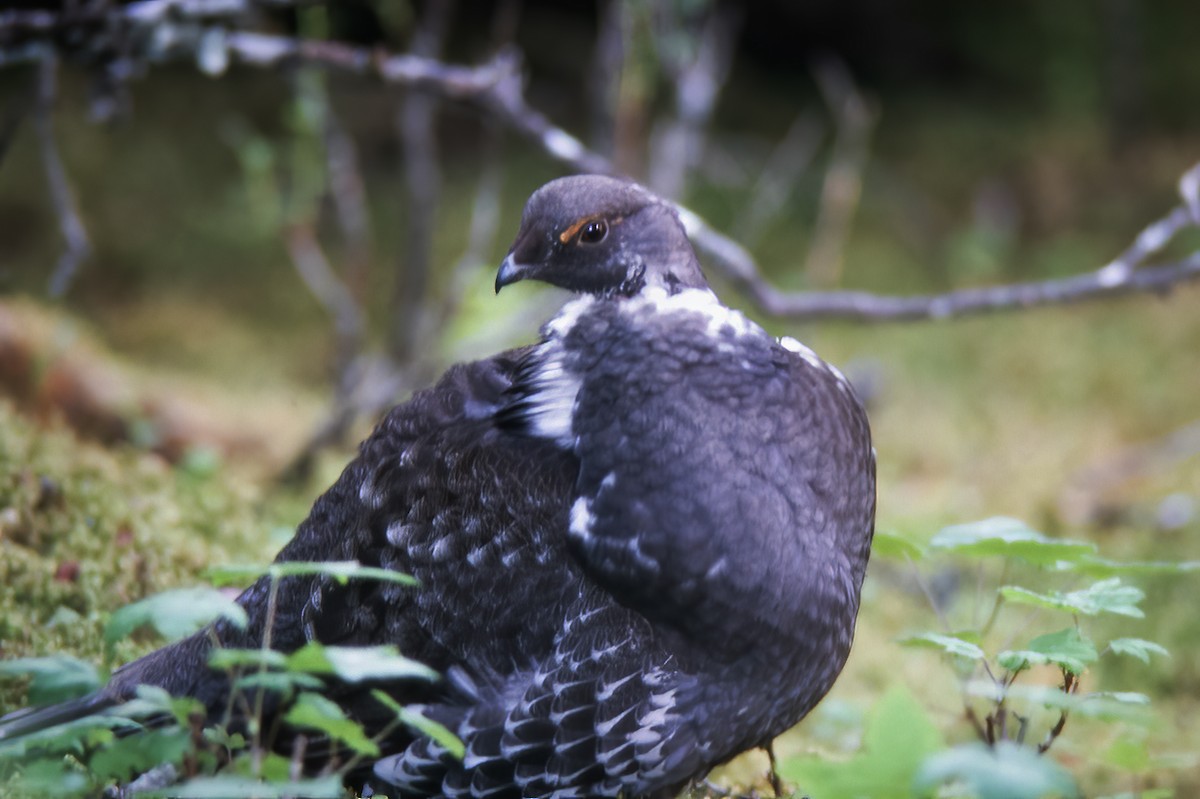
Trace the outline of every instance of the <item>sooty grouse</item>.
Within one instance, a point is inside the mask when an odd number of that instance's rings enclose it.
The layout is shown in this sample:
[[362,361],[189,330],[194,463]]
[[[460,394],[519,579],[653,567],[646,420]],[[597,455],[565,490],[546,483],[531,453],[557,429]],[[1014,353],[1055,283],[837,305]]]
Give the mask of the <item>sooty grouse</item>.
[[[635,184],[595,175],[554,180],[532,195],[495,288],[526,279],[541,280],[578,294],[544,327],[538,344],[451,368],[436,385],[391,411],[278,556],[279,561],[354,560],[415,575],[419,589],[360,579],[342,585],[322,577],[288,577],[280,582],[270,646],[290,652],[310,640],[345,646],[389,643],[446,675],[441,682],[397,681],[383,685],[395,698],[455,731],[467,746],[461,762],[405,727],[392,733],[367,779],[395,796],[504,797],[665,796],[742,750],[764,744],[803,718],[829,690],[848,656],[873,529],[875,482],[868,421],[847,380],[794,339],[776,340],[711,293],[674,208]],[[205,665],[214,636],[227,646],[260,647],[269,598],[265,577],[240,596],[251,623],[241,632],[224,622],[127,665],[96,695],[65,705],[14,714],[0,724],[0,738],[9,738],[122,702],[142,683],[200,699],[218,719],[230,694],[228,680]],[[330,683],[326,693],[373,733],[394,717],[361,685]]]

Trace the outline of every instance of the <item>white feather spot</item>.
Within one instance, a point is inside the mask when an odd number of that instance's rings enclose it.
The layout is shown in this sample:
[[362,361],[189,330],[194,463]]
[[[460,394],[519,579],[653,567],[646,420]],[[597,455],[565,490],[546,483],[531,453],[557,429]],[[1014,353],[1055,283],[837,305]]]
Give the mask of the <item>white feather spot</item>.
[[840,387],[848,390],[851,386],[849,381],[841,371],[835,366],[826,362],[825,366],[838,382]]
[[661,734],[652,728],[646,727],[641,727],[628,735],[628,740],[635,744],[653,745],[659,743],[662,737]]
[[572,506],[570,513],[570,519],[569,532],[572,537],[584,540],[590,537],[593,518],[590,509],[591,502],[585,497],[579,497]]
[[611,698],[619,688],[627,683],[636,676],[636,673],[632,673],[616,681],[605,683],[599,692],[597,692],[597,701],[602,702]]
[[786,336],[779,339],[780,345],[788,351],[798,355],[806,362],[810,365],[816,368],[820,368],[824,362],[816,355],[814,351],[791,336]]
[[648,310],[655,315],[667,315],[683,313],[700,316],[706,320],[705,333],[711,338],[722,339],[727,329],[735,336],[765,336],[765,332],[742,313],[722,305],[714,293],[707,289],[688,289],[671,294],[663,287],[649,286],[622,307],[625,311],[631,313],[643,313]]
[[607,735],[624,719],[632,713],[635,709],[634,707],[629,707],[619,713],[606,721],[597,723],[595,729],[598,736],[602,737]]
[[377,491],[372,481],[368,479],[360,483],[359,492],[359,496],[360,500],[369,507],[373,509],[380,507],[383,498],[381,492]]
[[433,545],[431,553],[433,560],[438,561],[446,561],[452,552],[452,542],[450,536],[443,536],[436,541]]
[[486,547],[474,547],[467,554],[466,559],[469,564],[473,566],[478,566],[484,561],[486,553]]
[[724,574],[727,570],[728,562],[726,557],[722,556],[710,566],[705,575],[706,579],[712,580]]
[[573,446],[572,420],[575,402],[581,386],[581,380],[565,368],[562,360],[561,345],[555,342],[543,345],[552,349],[531,380],[533,390],[529,398],[529,407],[525,412],[532,431],[537,436],[557,441],[560,445],[568,448]]
[[661,570],[661,565],[652,557],[643,552],[640,546],[640,540],[635,536],[628,539],[625,544],[625,547],[640,566],[644,568],[653,574],[658,574]]
[[543,326],[543,335],[549,338],[561,338],[566,336],[582,316],[597,302],[596,298],[590,295],[583,295],[564,304],[557,315]]
[[415,526],[406,524],[401,521],[396,521],[388,525],[385,532],[387,540],[394,546],[400,548],[407,547],[410,543],[416,528]]

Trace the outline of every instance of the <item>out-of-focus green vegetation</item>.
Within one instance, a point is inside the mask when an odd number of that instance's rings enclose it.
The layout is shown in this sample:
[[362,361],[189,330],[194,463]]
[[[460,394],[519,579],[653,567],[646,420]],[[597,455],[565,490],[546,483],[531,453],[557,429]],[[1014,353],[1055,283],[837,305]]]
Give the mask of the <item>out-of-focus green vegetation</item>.
[[[53,308],[43,291],[60,246],[32,135],[20,130],[0,169],[0,300],[19,307],[40,365],[82,345],[89,361],[111,369],[128,397],[184,398],[201,419],[199,436],[244,433],[256,442],[215,461],[198,452],[173,466],[134,442],[108,447],[77,438],[61,425],[0,404],[0,653],[6,658],[63,651],[103,663],[101,629],[113,609],[164,587],[193,584],[210,563],[265,560],[353,451],[330,452],[309,485],[285,488],[269,480],[316,422],[327,392],[332,351],[327,320],[293,273],[275,221],[237,151],[239,132],[252,131],[273,147],[284,148],[289,88],[281,76],[237,71],[212,81],[183,66],[158,70],[135,85],[133,116],[106,127],[85,120],[87,83],[66,72],[56,115],[62,152],[95,250],[66,299]],[[1041,531],[1094,542],[1106,556],[1128,560],[1200,560],[1200,454],[1162,446],[1168,435],[1200,420],[1200,288],[1190,285],[1164,298],[1148,296],[956,321],[886,325],[765,323],[802,339],[869,389],[880,475],[879,529],[923,543],[946,525],[999,514],[1023,518]],[[860,209],[846,252],[845,285],[898,294],[1064,275],[1099,267],[1175,202],[1175,181],[1200,155],[1200,76],[1181,5],[1143,14],[1140,105],[1113,112],[1103,34],[1077,4],[1038,4],[1036,31],[955,10],[932,27],[975,61],[938,79],[910,64],[892,76],[883,54],[861,71],[880,111]],[[1136,636],[1163,644],[1170,658],[1103,660],[1084,677],[1088,689],[1141,691],[1152,699],[1150,720],[1118,724],[1073,717],[1051,752],[1092,797],[1168,787],[1181,797],[1199,793],[1200,627],[1195,573],[1129,577],[1146,594],[1144,622],[1097,621],[1102,637]],[[834,692],[812,717],[780,743],[781,754],[850,764],[874,718],[904,718],[909,696],[928,714],[912,721],[914,733],[947,745],[971,740],[954,676],[937,653],[902,649],[897,640],[938,625],[908,567],[878,558],[869,573],[854,653]],[[805,78],[761,56],[740,61],[718,115],[716,142],[726,155],[685,199],[720,229],[734,225],[748,192],[720,177],[752,170],[813,90]],[[393,95],[342,77],[329,90],[359,145],[375,234],[373,337],[382,338],[382,316],[401,242],[402,180],[392,126]],[[439,343],[445,363],[534,337],[539,307],[525,288],[493,299],[486,265],[470,283],[463,313]],[[460,254],[479,165],[471,156],[478,123],[460,109],[442,119],[447,181],[435,245],[440,281]],[[822,177],[819,166],[800,181],[754,251],[780,285],[799,287]],[[559,171],[522,142],[505,144],[501,235],[490,256],[498,262],[526,195]],[[546,38],[530,57],[548,109],[579,116],[571,90],[546,78],[557,68],[581,70],[564,52],[587,37]],[[980,583],[979,566],[948,563],[925,575],[954,612],[969,613]],[[752,784],[765,764],[752,754],[726,769],[731,781]],[[0,683],[0,712],[22,704],[21,687]],[[118,660],[154,645],[145,637],[121,645]],[[1194,231],[1171,250],[1178,255],[1200,244]],[[1021,585],[1041,588],[1038,571],[1019,573]],[[0,85],[15,87],[25,76],[10,71]]]

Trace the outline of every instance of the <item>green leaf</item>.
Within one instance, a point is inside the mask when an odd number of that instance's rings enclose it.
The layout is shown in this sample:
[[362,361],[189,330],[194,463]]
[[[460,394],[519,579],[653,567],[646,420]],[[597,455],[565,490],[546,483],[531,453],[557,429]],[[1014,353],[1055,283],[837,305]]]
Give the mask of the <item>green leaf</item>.
[[400,705],[389,695],[377,689],[372,691],[372,696],[391,710],[403,723],[430,738],[457,759],[461,760],[466,752],[463,742],[450,729],[439,723],[427,718]]
[[33,705],[52,704],[80,697],[96,690],[102,685],[99,674],[93,665],[73,657],[61,655],[43,657],[21,658],[0,662],[0,675],[31,677],[28,700]]
[[314,728],[343,743],[357,753],[369,756],[376,756],[380,753],[377,744],[366,736],[361,726],[347,717],[342,709],[335,703],[322,695],[310,692],[300,694],[285,716],[285,722],[299,726]]
[[242,668],[258,669],[263,668],[285,668],[288,658],[282,653],[274,650],[259,648],[247,649],[219,648],[211,651],[208,658],[208,663],[211,668],[224,671]]
[[1167,574],[1182,574],[1200,571],[1200,561],[1132,561],[1124,562],[1112,560],[1095,555],[1091,555],[1072,562],[1063,561],[1056,565],[1059,570],[1077,572],[1096,577],[1108,577],[1131,574],[1146,574],[1150,575]]
[[868,715],[862,749],[848,761],[839,762],[816,756],[793,757],[780,761],[779,772],[784,778],[803,786],[805,794],[817,797],[871,797],[875,799],[909,799],[913,778],[925,758],[942,746],[942,736],[923,708],[902,685],[896,684],[877,702]]
[[89,788],[90,783],[86,776],[64,759],[53,760],[39,759],[31,762],[22,771],[16,781],[16,787],[28,792],[29,796],[61,797],[81,794]]
[[1031,605],[1085,615],[1095,615],[1106,612],[1143,619],[1144,613],[1136,606],[1145,596],[1141,590],[1135,587],[1122,584],[1118,577],[1100,581],[1085,589],[1064,593],[1055,591],[1048,594],[1040,594],[1018,586],[1005,586],[1000,589],[1000,594],[1005,600],[1019,604]]
[[874,535],[871,548],[872,555],[899,560],[920,560],[924,555],[924,551],[921,546],[905,537],[899,535],[881,532],[877,531]]
[[30,752],[79,753],[88,748],[111,741],[114,737],[112,729],[140,730],[143,726],[129,719],[112,716],[93,715],[51,727],[8,741],[0,741],[0,761],[24,759]]
[[932,632],[927,632],[921,634],[902,639],[898,642],[904,646],[930,648],[936,649],[946,654],[974,661],[985,659],[986,655],[984,651],[976,642],[978,637],[968,633],[962,633],[951,635]]
[[397,583],[409,586],[418,586],[418,581],[409,575],[388,569],[365,566],[356,561],[309,562],[303,561],[284,561],[265,565],[251,564],[239,564],[210,567],[204,574],[215,586],[241,585],[267,575],[274,579],[298,576],[327,576],[344,585],[350,579],[366,579]]
[[309,780],[269,782],[249,777],[233,775],[218,775],[218,776],[194,778],[183,783],[154,791],[138,792],[139,797],[157,797],[175,799],[280,799],[299,796],[309,799],[341,799],[345,794],[341,779],[335,775]]
[[1081,795],[1070,774],[1050,758],[1039,756],[1031,749],[1003,741],[990,748],[980,742],[958,746],[932,756],[923,764],[914,782],[918,790],[927,793],[949,781],[968,787],[975,799],[1041,799],[1045,797],[1076,797]]
[[1001,652],[997,659],[1000,665],[1009,671],[1018,672],[1035,665],[1055,665],[1076,675],[1081,674],[1087,666],[1098,659],[1098,654],[1093,644],[1072,627],[1057,632],[1039,636],[1031,641],[1024,650]]
[[223,773],[239,775],[243,777],[261,779],[271,782],[285,782],[289,780],[294,766],[290,759],[274,752],[264,753],[260,750],[252,749],[238,755]]
[[137,685],[135,698],[106,712],[129,719],[143,719],[155,716],[172,716],[180,726],[187,726],[190,717],[195,714],[205,714],[204,705],[197,699],[190,697],[174,697],[161,687],[149,685]]
[[315,674],[332,674],[347,682],[357,682],[376,679],[407,679],[416,678],[430,680],[440,679],[438,673],[429,667],[401,655],[395,646],[352,647],[326,647],[311,641],[287,657],[286,669]]
[[134,776],[161,764],[170,763],[179,764],[191,749],[191,735],[189,730],[177,726],[166,729],[145,731],[139,735],[118,738],[108,745],[98,750],[88,761],[88,767],[93,775],[107,780],[112,778],[125,783]]
[[259,673],[255,672],[239,678],[232,684],[235,691],[252,692],[260,689],[288,696],[299,690],[306,690],[319,691],[324,687],[324,683],[318,678],[312,675],[300,672],[273,672]]
[[1108,646],[1115,653],[1133,656],[1145,663],[1149,663],[1151,653],[1169,658],[1168,650],[1156,643],[1142,639],[1134,638],[1121,638],[1111,640]]
[[186,637],[218,618],[224,618],[239,629],[244,628],[247,622],[246,611],[234,601],[215,589],[206,587],[196,587],[167,591],[147,598],[117,610],[107,624],[104,633],[105,642],[110,645],[126,637],[134,630],[144,625],[150,625],[160,634],[170,640]]
[[1095,550],[1094,545],[1086,542],[1050,538],[1015,519],[1003,517],[994,517],[973,523],[946,527],[933,536],[929,543],[929,549],[971,556],[996,556],[1017,558],[1036,565],[1049,566],[1061,561],[1074,561],[1092,554]]

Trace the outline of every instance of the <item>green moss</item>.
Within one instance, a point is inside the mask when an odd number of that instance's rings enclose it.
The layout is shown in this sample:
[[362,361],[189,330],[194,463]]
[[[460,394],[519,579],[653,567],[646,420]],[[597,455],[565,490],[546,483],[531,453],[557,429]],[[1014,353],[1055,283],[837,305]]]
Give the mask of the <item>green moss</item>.
[[[206,477],[172,467],[157,456],[127,447],[108,449],[77,439],[71,432],[55,425],[41,426],[18,414],[9,404],[0,401],[0,656],[7,658],[63,652],[97,662],[103,662],[101,631],[108,614],[118,607],[174,585],[200,584],[204,567],[215,562],[268,560],[274,544],[267,533],[276,522],[260,504],[256,489],[219,472]],[[0,682],[0,713],[25,704],[22,685]],[[117,647],[118,663],[152,648],[156,642],[145,638]]]

